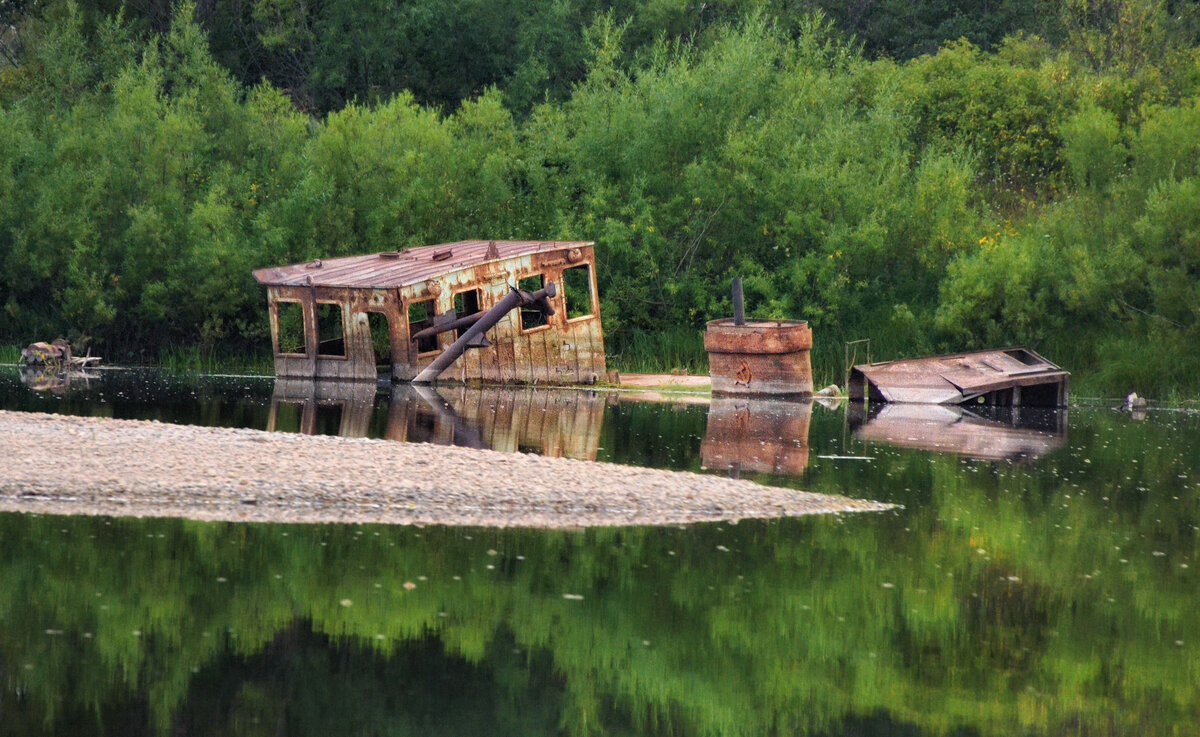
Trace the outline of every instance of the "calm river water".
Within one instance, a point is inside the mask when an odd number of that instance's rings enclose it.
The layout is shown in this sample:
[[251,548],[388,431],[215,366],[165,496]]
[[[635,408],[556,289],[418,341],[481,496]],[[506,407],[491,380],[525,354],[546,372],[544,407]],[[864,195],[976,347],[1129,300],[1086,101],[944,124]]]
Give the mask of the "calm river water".
[[572,532],[431,527],[237,525],[183,521],[0,514],[0,735],[748,735],[1176,735],[1193,733],[1200,721],[1200,414],[1154,410],[1142,419],[1106,407],[982,415],[943,408],[876,407],[865,413],[804,403],[652,403],[604,393],[551,390],[340,390],[254,378],[172,378],[145,372],[108,372],[59,392],[31,390],[12,369],[0,369],[0,408],[450,443],[670,468],[740,474],[767,482],[902,504],[898,512],[663,528],[586,529]]

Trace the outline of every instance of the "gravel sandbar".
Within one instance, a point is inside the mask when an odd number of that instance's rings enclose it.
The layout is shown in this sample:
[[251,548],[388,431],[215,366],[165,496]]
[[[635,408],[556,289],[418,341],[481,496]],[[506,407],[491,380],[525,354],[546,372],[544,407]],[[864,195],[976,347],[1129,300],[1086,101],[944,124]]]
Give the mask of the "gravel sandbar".
[[765,486],[746,480],[540,456],[424,444],[167,424],[152,422],[0,411],[0,511],[146,517],[183,517],[202,520],[308,523],[372,523],[554,528],[629,525],[670,525],[696,522],[887,510],[893,505]]

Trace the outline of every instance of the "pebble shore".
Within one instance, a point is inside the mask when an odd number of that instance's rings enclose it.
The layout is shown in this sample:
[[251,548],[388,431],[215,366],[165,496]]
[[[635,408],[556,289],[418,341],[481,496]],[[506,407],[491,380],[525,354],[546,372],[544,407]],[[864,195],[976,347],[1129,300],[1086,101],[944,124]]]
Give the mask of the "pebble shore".
[[684,524],[696,522],[887,510],[893,505],[764,486],[747,480],[583,461],[424,444],[166,424],[151,422],[0,411],[0,511],[59,514],[186,518],[217,521],[307,523],[371,523],[549,528]]

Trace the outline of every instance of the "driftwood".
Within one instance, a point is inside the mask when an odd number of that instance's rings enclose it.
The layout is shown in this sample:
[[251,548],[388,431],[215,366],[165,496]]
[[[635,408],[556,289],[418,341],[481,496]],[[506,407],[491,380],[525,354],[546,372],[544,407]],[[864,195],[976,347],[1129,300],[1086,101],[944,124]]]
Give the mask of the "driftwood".
[[81,357],[73,356],[69,342],[61,337],[50,343],[36,341],[21,351],[22,362],[27,366],[42,366],[53,369],[68,370],[75,370],[84,368],[89,365],[99,362],[102,358],[91,356],[89,351],[88,355]]

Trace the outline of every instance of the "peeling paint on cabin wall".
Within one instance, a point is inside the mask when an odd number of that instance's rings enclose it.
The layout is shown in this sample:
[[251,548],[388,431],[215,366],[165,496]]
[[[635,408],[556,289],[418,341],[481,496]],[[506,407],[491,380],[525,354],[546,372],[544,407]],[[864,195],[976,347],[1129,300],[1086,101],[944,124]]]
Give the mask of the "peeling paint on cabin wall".
[[[455,294],[479,289],[478,308],[484,312],[505,297],[510,286],[529,276],[543,275],[543,283],[552,282],[559,286],[559,294],[550,300],[555,312],[545,325],[526,330],[521,327],[519,309],[506,316],[487,334],[491,347],[470,349],[442,374],[449,379],[503,383],[593,383],[606,372],[593,249],[588,247],[529,254],[453,270],[424,282],[393,289],[381,289],[316,286],[269,286],[267,290],[276,373],[280,377],[306,377],[341,380],[375,380],[375,358],[368,313],[384,314],[389,329],[393,379],[409,382],[457,338],[453,330],[437,335],[437,350],[421,352],[410,338],[409,305],[432,299],[434,315],[453,312]],[[317,305],[331,302],[341,306],[345,356],[317,355]],[[306,349],[304,354],[281,354],[278,303],[283,301],[299,302],[303,313]],[[590,282],[591,314],[568,320],[563,270],[586,265]]]

